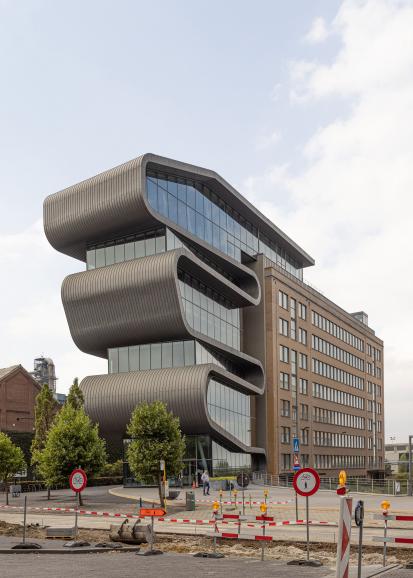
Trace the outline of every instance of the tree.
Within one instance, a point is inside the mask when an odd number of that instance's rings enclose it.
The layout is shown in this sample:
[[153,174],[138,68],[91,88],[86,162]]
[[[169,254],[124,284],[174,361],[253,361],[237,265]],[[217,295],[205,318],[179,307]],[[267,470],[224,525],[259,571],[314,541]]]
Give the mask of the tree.
[[10,478],[20,471],[26,468],[23,451],[18,446],[14,445],[9,436],[4,433],[0,432],[0,479],[4,483],[6,495],[6,504],[8,505],[9,501],[8,498]]
[[[37,463],[35,457],[44,447],[46,442],[47,434],[52,424],[56,414],[58,412],[59,406],[53,397],[53,395],[47,383],[42,386],[42,388],[36,397],[35,414],[35,435],[32,441],[31,448],[31,462],[34,467]],[[50,487],[48,487],[48,499],[50,499]]]
[[127,430],[132,439],[127,450],[127,456],[130,468],[136,479],[149,482],[154,482],[158,485],[161,504],[164,505],[164,498],[162,492],[162,475],[160,469],[160,461],[164,460],[168,477],[179,475],[183,466],[183,458],[185,450],[185,440],[181,433],[179,419],[169,412],[163,402],[157,401],[150,404],[144,403],[136,407],[132,414]]
[[70,388],[66,403],[73,406],[76,410],[77,409],[84,407],[84,397],[83,393],[80,388],[78,383],[78,379],[79,378],[75,377],[72,385]]
[[48,486],[67,481],[69,476],[73,469],[80,466],[84,469],[88,477],[92,477],[100,472],[106,462],[106,454],[105,441],[100,438],[97,425],[93,425],[83,408],[76,409],[71,403],[66,403],[56,417],[51,428],[48,433],[44,449],[36,452],[34,457],[38,465],[38,471]]

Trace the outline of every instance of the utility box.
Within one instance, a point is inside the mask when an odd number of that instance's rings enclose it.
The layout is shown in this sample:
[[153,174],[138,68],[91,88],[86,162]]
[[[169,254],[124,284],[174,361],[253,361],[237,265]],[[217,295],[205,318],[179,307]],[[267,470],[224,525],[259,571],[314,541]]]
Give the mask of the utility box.
[[187,491],[186,494],[186,510],[189,511],[195,511],[195,492],[191,491]]

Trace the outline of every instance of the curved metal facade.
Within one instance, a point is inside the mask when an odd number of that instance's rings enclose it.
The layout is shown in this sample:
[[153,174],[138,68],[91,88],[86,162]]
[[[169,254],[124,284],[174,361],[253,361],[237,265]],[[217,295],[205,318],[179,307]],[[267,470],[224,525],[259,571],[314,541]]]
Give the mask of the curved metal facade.
[[[234,348],[195,330],[188,324],[180,292],[178,270],[183,271],[236,308],[256,308],[261,302],[261,286],[253,267],[235,260],[153,210],[146,197],[146,168],[169,171],[213,185],[217,193],[253,223],[259,222],[267,233],[286,245],[303,264],[312,262],[309,257],[213,171],[147,154],[48,197],[44,204],[44,229],[49,242],[59,251],[85,262],[88,246],[147,231],[154,228],[167,227],[187,241],[188,248],[182,248],[105,266],[68,276],[62,284],[62,299],[72,337],[79,349],[90,354],[107,358],[109,349],[151,343],[192,340],[203,343],[229,361],[240,375],[236,375],[210,363],[200,365],[86,377],[81,384],[85,397],[86,409],[108,437],[123,437],[133,408],[142,401],[163,400],[180,419],[183,430],[188,434],[208,434],[231,451],[263,454],[263,448],[246,446],[210,418],[207,407],[208,380],[213,378],[233,389],[250,396],[264,394],[265,382],[262,362],[243,352]],[[206,260],[201,260],[191,251],[191,247]]]
[[[263,453],[262,449],[248,447],[227,432],[210,418],[207,408],[207,386],[210,377],[217,377],[223,382],[246,393],[256,393],[256,389],[240,378],[212,364],[207,364],[190,367],[161,369],[135,372],[92,376],[85,378],[81,384],[85,399],[91,418],[100,424],[101,430],[111,436],[115,435],[122,436],[134,408],[144,401],[150,402],[162,399],[175,415],[179,415],[182,431],[186,434],[209,434],[235,451]],[[116,419],[114,419],[114,408],[116,408]]]

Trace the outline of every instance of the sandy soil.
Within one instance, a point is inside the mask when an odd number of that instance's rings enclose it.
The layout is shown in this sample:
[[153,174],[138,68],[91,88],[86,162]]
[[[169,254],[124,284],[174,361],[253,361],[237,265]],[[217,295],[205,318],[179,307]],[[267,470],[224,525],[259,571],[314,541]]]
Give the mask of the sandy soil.
[[[212,539],[200,536],[164,535],[156,536],[156,546],[165,551],[193,554],[199,552],[210,552],[214,549]],[[234,541],[217,539],[217,551],[229,557],[243,557],[258,558],[261,553],[261,544],[249,541]],[[265,544],[265,559],[286,560],[305,557],[305,544],[298,543],[292,546],[290,542],[278,541]],[[336,546],[332,544],[318,543],[312,543],[309,556],[320,560],[325,566],[334,566],[336,559]],[[387,564],[397,563],[402,564],[413,559],[413,549],[393,548],[388,548]],[[79,539],[88,541],[92,543],[103,542],[109,542],[109,532],[105,530],[92,530],[80,529],[79,534]],[[363,550],[363,564],[382,564],[382,549],[379,547],[365,546]],[[23,532],[22,525],[12,524],[0,521],[0,536],[13,537],[21,537]],[[47,534],[43,527],[30,525],[27,530],[27,539],[45,539]],[[354,565],[357,561],[357,553],[356,548],[352,546],[351,561]]]

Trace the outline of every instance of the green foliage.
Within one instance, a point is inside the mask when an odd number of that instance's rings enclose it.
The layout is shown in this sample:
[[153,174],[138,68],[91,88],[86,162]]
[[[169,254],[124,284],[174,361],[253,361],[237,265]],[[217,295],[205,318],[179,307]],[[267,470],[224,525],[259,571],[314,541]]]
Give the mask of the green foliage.
[[102,468],[101,475],[103,477],[111,477],[122,476],[123,474],[123,461],[120,459],[112,463],[106,463],[104,467]]
[[58,411],[59,407],[58,403],[55,400],[48,384],[44,384],[41,389],[36,398],[35,411],[35,435],[33,439],[31,447],[32,456],[31,465],[36,465],[34,454],[44,448],[46,442],[47,434],[52,425],[55,416]]
[[78,382],[77,376],[74,380],[69,392],[66,402],[66,404],[71,405],[74,409],[78,409],[83,408],[84,404],[84,397],[83,393],[80,388]]
[[168,412],[166,405],[158,400],[150,404],[144,403],[136,407],[133,413],[127,429],[128,433],[132,439],[127,450],[127,456],[130,469],[136,479],[149,482],[157,482],[160,488],[161,481],[160,466],[160,460],[165,460],[167,477],[180,475],[183,465],[183,458],[185,450],[185,441],[180,429],[179,418]]
[[20,448],[13,444],[9,436],[2,432],[0,432],[0,478],[5,484],[7,504],[8,502],[8,483],[13,476],[20,471],[26,468],[23,452]]
[[102,470],[106,460],[105,442],[99,437],[98,426],[92,424],[90,419],[85,413],[83,408],[77,409],[70,403],[66,403],[56,417],[50,430],[43,450],[35,452],[34,458],[38,466],[38,471],[49,487],[60,482],[67,482],[71,471],[76,467],[81,466],[91,478]]

